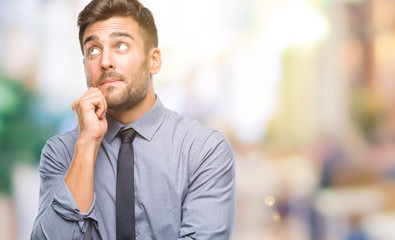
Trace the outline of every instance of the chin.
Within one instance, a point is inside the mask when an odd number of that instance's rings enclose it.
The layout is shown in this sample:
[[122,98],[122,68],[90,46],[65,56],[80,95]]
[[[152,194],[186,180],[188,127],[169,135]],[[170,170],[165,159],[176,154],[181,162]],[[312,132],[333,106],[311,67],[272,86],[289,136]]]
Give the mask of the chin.
[[101,90],[106,99],[107,100],[111,98],[115,98],[121,94],[119,90],[118,90],[113,86],[109,86],[107,87],[101,88]]

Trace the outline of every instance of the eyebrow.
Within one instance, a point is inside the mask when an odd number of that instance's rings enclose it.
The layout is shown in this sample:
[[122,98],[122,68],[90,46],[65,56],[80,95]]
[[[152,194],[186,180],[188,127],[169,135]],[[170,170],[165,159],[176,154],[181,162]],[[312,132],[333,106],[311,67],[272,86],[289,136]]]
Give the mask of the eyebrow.
[[[110,34],[111,39],[112,38],[123,37],[127,37],[133,40],[135,39],[128,33],[126,32],[114,32]],[[87,42],[92,41],[97,41],[98,39],[99,38],[95,35],[91,35],[89,36],[84,40],[83,44],[85,45]]]
[[127,37],[132,39],[133,41],[134,39],[129,33],[125,32],[114,32],[110,34],[110,37],[114,38],[119,37]]
[[83,44],[84,46],[87,42],[91,41],[95,41],[98,40],[98,37],[94,35],[90,35],[92,36],[88,36],[84,41]]

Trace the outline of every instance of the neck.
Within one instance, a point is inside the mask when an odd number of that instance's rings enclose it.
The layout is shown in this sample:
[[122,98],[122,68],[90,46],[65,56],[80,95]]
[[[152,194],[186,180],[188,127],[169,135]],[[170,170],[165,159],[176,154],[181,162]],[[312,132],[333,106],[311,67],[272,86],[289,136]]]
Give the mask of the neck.
[[131,123],[135,121],[147,112],[155,104],[156,98],[154,92],[152,88],[149,88],[149,89],[145,98],[138,104],[132,108],[125,111],[119,111],[119,112],[108,109],[108,114],[113,118],[119,122],[123,124],[127,124]]

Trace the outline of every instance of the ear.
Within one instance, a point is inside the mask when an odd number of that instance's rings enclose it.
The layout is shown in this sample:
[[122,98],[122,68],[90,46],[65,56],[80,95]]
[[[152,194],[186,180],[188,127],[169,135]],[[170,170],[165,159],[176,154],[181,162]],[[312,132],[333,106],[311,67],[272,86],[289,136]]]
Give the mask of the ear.
[[158,48],[154,48],[150,50],[150,55],[149,53],[150,59],[150,71],[151,75],[157,74],[160,71],[162,62],[161,53],[160,49]]

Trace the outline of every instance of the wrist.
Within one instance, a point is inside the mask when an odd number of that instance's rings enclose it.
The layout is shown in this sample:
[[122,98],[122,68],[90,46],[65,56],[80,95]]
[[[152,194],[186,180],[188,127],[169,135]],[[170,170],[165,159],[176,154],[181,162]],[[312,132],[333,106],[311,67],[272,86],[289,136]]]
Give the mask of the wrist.
[[88,134],[80,132],[79,136],[77,140],[77,143],[82,145],[89,146],[100,146],[101,143],[104,136],[92,136]]
[[76,151],[82,150],[84,152],[91,152],[96,153],[93,155],[96,155],[100,147],[102,139],[101,138],[99,139],[91,138],[80,135],[76,142]]

